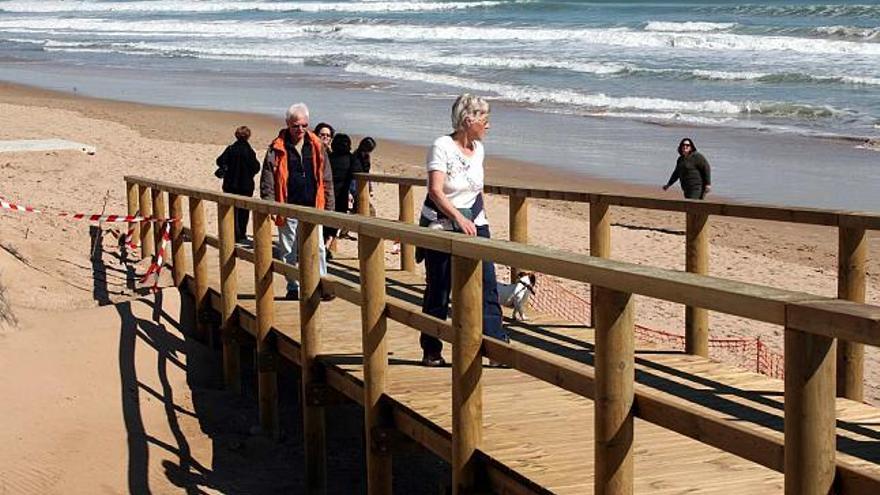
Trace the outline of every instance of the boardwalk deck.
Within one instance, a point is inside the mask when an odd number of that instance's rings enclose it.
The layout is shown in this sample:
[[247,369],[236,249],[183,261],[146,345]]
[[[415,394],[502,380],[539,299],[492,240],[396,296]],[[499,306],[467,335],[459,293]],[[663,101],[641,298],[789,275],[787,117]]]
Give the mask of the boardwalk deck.
[[[483,454],[553,493],[591,493],[593,489],[593,402],[511,369],[486,369],[483,382],[484,412]],[[781,440],[783,433],[783,382],[705,359],[676,352],[636,347],[636,386],[646,386],[699,408],[706,415],[759,430]],[[783,488],[783,474],[638,419],[635,428],[635,492],[640,493],[780,493]],[[389,368],[387,390],[393,404],[406,408],[412,416],[440,428],[432,438],[420,438],[421,442],[447,460],[450,456],[451,406],[451,368],[426,368],[419,365],[420,352],[416,330],[388,320]],[[360,307],[337,298],[321,306],[322,360],[328,368],[330,384],[357,401],[362,384]],[[838,457],[880,476],[880,409],[838,398]],[[564,357],[585,367],[592,364],[593,329],[576,324],[539,316],[527,324],[509,322],[512,341]],[[275,275],[275,327],[294,343],[299,343],[299,303],[280,300],[284,293],[284,279]],[[388,295],[417,304],[423,283],[417,274],[388,270]],[[244,313],[255,314],[253,265],[238,259],[239,306]],[[219,274],[217,252],[211,248],[208,262],[212,307],[219,309]],[[331,274],[355,281],[357,260],[339,258],[331,264]],[[444,352],[449,361],[448,344]]]

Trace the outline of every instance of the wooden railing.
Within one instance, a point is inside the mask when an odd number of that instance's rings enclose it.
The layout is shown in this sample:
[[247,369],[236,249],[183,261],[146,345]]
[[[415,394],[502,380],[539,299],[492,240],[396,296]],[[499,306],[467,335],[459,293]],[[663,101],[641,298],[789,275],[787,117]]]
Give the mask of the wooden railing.
[[[866,230],[880,230],[880,214],[871,213],[747,204],[728,202],[683,199],[679,200],[583,191],[518,187],[498,184],[486,184],[485,192],[509,196],[509,209],[510,241],[528,243],[528,199],[555,200],[589,204],[590,255],[609,259],[611,255],[611,206],[616,206],[686,213],[686,253],[685,270],[691,273],[709,275],[709,216],[720,216],[813,225],[837,227],[839,232],[838,285],[838,298],[864,304],[865,299],[867,246]],[[836,387],[838,396],[864,401],[864,347],[859,343],[840,340],[837,347],[837,366]],[[709,345],[708,311],[704,308],[688,305],[685,311],[685,351],[691,354],[708,357]],[[412,223],[412,214],[403,215],[404,205],[412,212],[412,187],[425,185],[425,178],[375,174],[356,174],[362,188],[367,180],[377,183],[397,184],[399,188],[401,221]],[[411,251],[401,250],[401,267],[408,270],[412,266]]]
[[[541,493],[541,489],[498,468],[481,453],[482,409],[482,355],[595,402],[595,492],[611,494],[633,493],[633,417],[639,418],[784,473],[787,494],[880,493],[880,478],[836,456],[834,362],[835,338],[880,347],[880,307],[694,274],[631,264],[518,243],[461,236],[388,220],[335,213],[230,195],[137,177],[125,177],[130,192],[136,187],[154,194],[128,195],[141,203],[128,206],[140,211],[158,195],[168,192],[172,218],[183,218],[181,198],[189,200],[190,226],[187,230],[177,221],[172,240],[174,281],[182,284],[186,277],[182,237],[187,231],[192,241],[194,292],[198,312],[209,306],[206,246],[219,247],[224,370],[227,386],[237,390],[238,355],[233,346],[238,326],[256,335],[259,408],[262,427],[269,433],[278,434],[277,361],[282,356],[301,366],[307,493],[323,493],[325,486],[324,405],[320,391],[330,386],[363,403],[367,447],[391,424],[451,461],[454,493],[473,493],[478,479],[488,479],[499,486],[518,487],[514,492]],[[784,436],[782,440],[758,428],[705,415],[700,408],[673,400],[661,392],[634,382],[633,323],[635,312],[633,293],[786,326]],[[481,335],[481,260],[495,261],[594,285],[596,289],[595,370],[566,359]],[[396,409],[389,412],[386,391],[386,322],[388,318],[453,344],[452,394],[453,422],[450,452],[435,429],[416,433],[410,417]],[[453,271],[453,307],[451,324],[423,314],[415,306],[387,297],[382,244],[387,239],[452,254]],[[323,366],[320,327],[321,292],[332,293],[362,307],[364,385],[359,398],[349,378],[328,372]],[[347,229],[358,234],[360,281],[357,285],[331,276],[319,277],[317,224]],[[272,284],[274,272],[299,278],[301,341],[298,345],[273,327],[274,314]],[[299,218],[301,246],[299,268],[272,259],[271,215]],[[236,259],[254,262],[256,317],[249,321],[236,306]],[[367,448],[368,485],[370,494],[391,493],[390,462],[382,449]],[[254,251],[234,246],[231,207],[250,208],[254,217]],[[207,236],[204,218],[204,202],[218,204],[219,237]]]

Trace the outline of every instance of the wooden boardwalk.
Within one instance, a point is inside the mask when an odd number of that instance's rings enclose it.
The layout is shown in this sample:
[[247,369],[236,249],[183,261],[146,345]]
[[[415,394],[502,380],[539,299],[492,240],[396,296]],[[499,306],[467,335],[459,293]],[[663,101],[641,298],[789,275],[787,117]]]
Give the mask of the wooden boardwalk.
[[[483,380],[483,455],[516,476],[533,481],[531,492],[593,493],[593,402],[513,369],[485,368]],[[697,408],[704,414],[783,441],[783,382],[683,353],[636,347],[636,386],[649,388]],[[782,493],[783,474],[642,420],[635,419],[635,493]],[[417,331],[389,319],[387,337],[389,356],[387,392],[395,410],[396,427],[446,460],[451,458],[451,368],[426,368],[419,365],[420,353]],[[321,361],[326,368],[328,384],[354,401],[362,402],[361,308],[339,298],[320,307]],[[527,324],[508,321],[512,341],[580,367],[592,366],[593,331],[585,326],[537,316]],[[869,470],[872,476],[880,478],[880,410],[845,399],[837,399],[837,460]],[[286,337],[278,342],[279,353],[298,363],[299,303],[284,301],[284,278],[275,274],[275,328]],[[253,265],[239,258],[237,271],[241,327],[253,335],[255,310]],[[388,269],[387,297],[418,304],[424,281],[415,273]],[[209,248],[208,255],[211,306],[220,311],[218,252]],[[338,259],[331,263],[331,275],[357,282],[357,259]],[[448,343],[443,352],[451,360]],[[782,455],[774,451],[762,455]],[[782,465],[781,457],[772,462]]]

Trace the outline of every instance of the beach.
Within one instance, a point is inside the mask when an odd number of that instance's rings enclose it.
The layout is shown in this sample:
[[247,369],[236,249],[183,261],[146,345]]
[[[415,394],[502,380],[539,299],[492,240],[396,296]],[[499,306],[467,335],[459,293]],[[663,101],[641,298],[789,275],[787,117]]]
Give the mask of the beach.
[[[219,189],[219,182],[213,175],[215,158],[232,139],[234,127],[247,124],[254,131],[251,141],[260,157],[282,124],[281,119],[264,115],[156,106],[94,98],[5,83],[0,85],[0,140],[54,138],[68,139],[97,147],[94,156],[75,151],[2,153],[0,159],[3,187],[0,194],[9,200],[51,211],[125,213],[124,175],[138,175],[209,189]],[[6,377],[5,387],[12,387],[10,380],[38,375],[45,367],[40,360],[11,359],[25,348],[39,348],[48,353],[78,353],[95,360],[114,349],[90,345],[89,320],[76,318],[77,312],[106,303],[130,301],[137,295],[127,277],[128,269],[122,261],[106,255],[107,265],[97,271],[90,258],[93,237],[88,224],[54,216],[3,211],[0,228],[0,286],[6,311],[0,335],[0,361],[17,369]],[[832,297],[836,295],[836,229],[720,218],[711,219],[711,275]],[[612,259],[679,270],[684,268],[684,215],[622,208],[612,208]],[[487,181],[542,187],[662,195],[659,188],[570,174],[536,164],[502,158],[495,153],[494,135],[506,132],[497,124],[487,140]],[[530,242],[580,253],[589,253],[588,206],[535,200],[530,211]],[[71,363],[56,375],[57,387],[30,394],[8,413],[0,438],[26,438],[41,421],[28,422],[29,405],[50,404],[71,394],[62,386],[66,380],[100,388],[107,379],[117,388],[115,372],[101,372]],[[379,145],[374,158],[374,172],[409,175],[422,174],[426,147],[397,142],[375,133]],[[758,335],[773,350],[782,352],[782,328],[711,313],[711,338],[752,338]],[[684,327],[684,307],[638,296],[637,322],[650,328],[680,334]],[[489,195],[487,209],[495,238],[507,239],[507,198]],[[880,357],[875,349],[868,349],[866,358],[867,398],[875,403],[880,399]],[[380,217],[397,218],[397,190],[394,186],[376,185],[375,205]],[[867,302],[880,304],[880,264],[875,257],[869,257]],[[66,314],[72,315],[67,329],[53,329],[68,345],[43,346],[43,341],[57,335],[44,324]],[[144,425],[165,422],[167,410],[144,407]],[[110,448],[107,444],[87,443],[79,456],[96,456]],[[42,457],[38,461],[63,473],[64,456]],[[17,439],[16,445],[29,452],[42,448],[36,443]],[[193,441],[194,451],[210,456],[210,444]],[[878,237],[869,232],[869,253],[878,253]],[[339,241],[342,252],[355,252],[356,242]],[[105,234],[103,246],[109,252],[115,249],[112,237]],[[209,230],[216,229],[216,212],[208,211]],[[568,290],[586,296],[585,288],[569,283]],[[189,385],[178,376],[173,386],[185,391]],[[187,435],[200,436],[198,428],[190,424]],[[389,264],[397,262],[389,247],[386,257]],[[424,197],[424,188],[416,189],[417,203]],[[94,481],[86,472],[78,483]],[[77,405],[90,411],[88,400]],[[438,126],[437,135],[447,131]]]

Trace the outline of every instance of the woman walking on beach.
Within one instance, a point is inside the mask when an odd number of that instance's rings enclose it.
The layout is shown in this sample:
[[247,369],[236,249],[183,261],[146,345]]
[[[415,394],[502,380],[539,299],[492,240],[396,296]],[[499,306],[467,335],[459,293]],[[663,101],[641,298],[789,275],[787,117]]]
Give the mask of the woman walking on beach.
[[[428,193],[421,212],[420,225],[464,234],[470,236],[491,237],[483,200],[484,167],[484,152],[482,141],[489,127],[489,105],[483,98],[464,93],[455,102],[452,108],[453,133],[436,139],[427,155]],[[451,258],[449,254],[425,249],[426,286],[422,312],[441,319],[447,319],[451,285]],[[502,327],[502,314],[498,297],[494,263],[486,261],[482,262],[483,295],[483,334],[508,342],[508,336]],[[441,354],[442,342],[433,336],[422,334],[419,340],[423,351],[422,364],[426,366],[441,366],[446,363]]]
[[677,181],[680,181],[685,198],[690,199],[703,199],[706,193],[711,191],[711,172],[709,163],[697,150],[691,138],[685,138],[680,141],[678,148],[679,157],[674,170],[667,183],[663,187],[664,191]]
[[[348,202],[349,190],[353,180],[353,174],[361,171],[360,163],[351,151],[352,142],[349,136],[343,133],[337,133],[332,139],[332,151],[328,154],[333,175],[335,202],[335,212],[348,213]],[[338,229],[329,226],[324,228],[324,236],[327,247],[328,257],[332,257],[330,247],[333,240],[337,235]]]
[[[248,142],[252,131],[246,126],[240,126],[235,131],[236,142],[228,146],[216,160],[217,170],[214,175],[223,179],[222,186],[222,192],[250,197],[254,194],[255,184],[254,177],[260,170],[260,164],[253,149]],[[234,221],[235,243],[242,243],[247,241],[246,233],[250,213],[248,209],[235,208]]]

